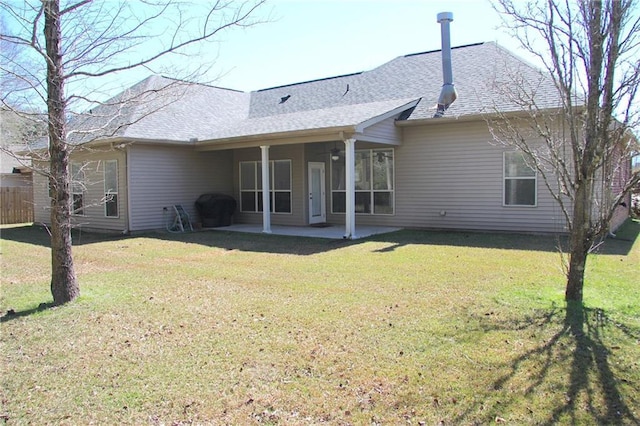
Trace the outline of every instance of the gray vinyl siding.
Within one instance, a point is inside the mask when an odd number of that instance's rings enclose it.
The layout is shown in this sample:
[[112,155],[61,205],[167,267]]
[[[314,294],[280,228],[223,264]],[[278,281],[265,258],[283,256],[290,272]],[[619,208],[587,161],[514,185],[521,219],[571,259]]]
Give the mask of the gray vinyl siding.
[[[537,205],[533,207],[503,206],[503,151],[510,149],[490,143],[492,139],[484,122],[449,123],[403,128],[403,140],[401,145],[395,147],[395,215],[381,215],[356,214],[356,225],[381,225],[413,228],[452,229],[491,231],[566,232],[564,217],[560,209],[549,193],[541,177],[537,181]],[[344,223],[344,215],[329,215],[329,222]],[[356,149],[369,148],[370,144],[356,143]]]
[[[403,127],[399,129],[403,137],[401,145],[396,146],[357,141],[355,149],[394,148],[395,211],[392,215],[356,214],[356,225],[381,225],[414,228],[532,232],[566,232],[564,215],[549,193],[541,177],[537,178],[537,205],[530,207],[503,206],[503,152],[513,150],[494,144],[484,121],[460,122]],[[88,227],[122,231],[135,231],[164,228],[171,212],[164,213],[163,208],[182,203],[194,222],[200,221],[193,204],[201,194],[212,192],[228,194],[240,200],[239,163],[243,161],[261,161],[260,147],[223,151],[198,152],[189,147],[132,144],[124,151],[91,152],[91,165],[111,159],[118,159],[119,203],[119,218],[104,217],[104,205],[88,205],[85,216],[75,218],[77,225]],[[307,226],[308,204],[307,162],[324,162],[326,167],[326,191],[327,221],[336,224],[344,224],[344,214],[331,214],[331,169],[330,150],[335,147],[343,151],[344,143],[338,142],[272,146],[269,151],[270,160],[291,160],[292,186],[292,213],[272,213],[271,220],[273,225]],[[49,223],[48,181],[40,175],[34,175],[35,221]],[[102,169],[94,167],[96,174],[88,173],[87,204],[103,198]],[[234,223],[262,224],[262,213],[242,213],[237,210]],[[89,161],[89,157],[74,154],[73,161]]]
[[192,222],[197,223],[200,219],[195,209],[195,202],[199,196],[205,193],[220,193],[232,195],[232,155],[230,151],[196,152],[190,147],[177,147],[154,145],[134,145],[129,147],[130,174],[129,179],[131,203],[130,220],[131,231],[162,229],[166,227],[166,222],[173,217],[172,206],[178,204],[182,205],[190,216]]
[[0,176],[0,188],[17,187],[27,187],[32,186],[33,182],[31,173],[2,173]]
[[405,128],[403,145],[396,150],[396,216],[394,222],[398,226],[456,229],[544,232],[561,232],[565,230],[563,214],[548,191],[541,177],[537,178],[537,205],[533,207],[503,206],[503,152],[510,149],[490,143],[492,139],[484,121],[473,123],[455,123]]
[[[73,226],[77,228],[102,230],[118,232],[127,232],[128,228],[127,223],[128,200],[126,186],[126,176],[127,160],[124,150],[108,149],[102,151],[97,149],[90,152],[75,151],[70,157],[70,163],[80,164],[84,173],[84,213],[80,215],[73,215],[72,220]],[[118,217],[107,217],[105,213],[104,196],[104,162],[117,159],[118,199]],[[50,224],[50,204],[48,179],[40,174],[34,174],[34,200],[35,204],[34,219],[36,223]]]
[[[269,148],[269,160],[291,160],[292,188],[292,213],[271,213],[271,223],[274,225],[297,226],[301,226],[305,224],[306,212],[308,208],[306,204],[307,200],[304,196],[308,190],[305,188],[306,182],[306,173],[307,169],[304,160],[304,145],[295,145],[273,146]],[[260,147],[254,147],[245,149],[235,150],[233,160],[233,195],[238,201],[240,197],[239,163],[243,161],[261,161],[261,151]],[[238,211],[236,215],[236,222],[240,223],[257,224],[262,224],[262,213],[251,213]]]
[[[34,172],[33,177],[34,210],[34,223],[39,224],[50,224],[50,201],[48,189],[48,179],[40,173]],[[34,166],[41,170],[42,165],[34,164]]]
[[375,124],[369,127],[367,127],[363,133],[365,138],[372,138],[375,140],[385,141],[391,143],[399,143],[401,138],[401,129],[395,125],[395,117],[392,117]]

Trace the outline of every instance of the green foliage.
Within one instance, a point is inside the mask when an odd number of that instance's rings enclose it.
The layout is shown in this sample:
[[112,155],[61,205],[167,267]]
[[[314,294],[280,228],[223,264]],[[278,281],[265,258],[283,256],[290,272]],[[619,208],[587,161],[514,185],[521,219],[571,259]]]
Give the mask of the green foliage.
[[[590,258],[585,306],[567,310],[563,302],[564,278],[555,249],[560,242],[555,237],[405,231],[354,242],[217,232],[108,238],[88,234],[76,235],[74,251],[83,293],[77,301],[62,307],[48,307],[48,271],[47,234],[38,227],[2,228],[1,362],[3,414],[8,423],[297,424],[492,424],[636,424],[640,417],[640,345],[640,297],[636,291],[640,248],[634,238],[610,240]],[[634,221],[629,236],[640,226]]]

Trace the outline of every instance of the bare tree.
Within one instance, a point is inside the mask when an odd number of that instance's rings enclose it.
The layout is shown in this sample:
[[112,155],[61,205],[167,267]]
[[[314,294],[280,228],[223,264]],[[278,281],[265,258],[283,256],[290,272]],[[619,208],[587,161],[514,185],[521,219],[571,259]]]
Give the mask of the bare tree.
[[526,50],[542,64],[548,73],[540,79],[550,79],[556,91],[557,109],[539,103],[541,86],[513,79],[508,97],[521,108],[521,113],[508,115],[497,112],[489,122],[495,141],[518,148],[523,154],[527,165],[539,174],[562,211],[568,225],[569,243],[565,300],[582,303],[585,269],[588,255],[610,231],[611,219],[621,210],[628,210],[630,190],[640,179],[638,172],[631,172],[631,159],[639,153],[638,139],[634,134],[639,128],[638,86],[640,82],[640,21],[637,0],[545,0],[531,1],[495,0],[494,8],[504,16],[504,24]]
[[[152,73],[161,71],[184,80],[195,80],[207,71],[197,59],[180,62],[184,64],[198,64],[194,67],[176,67],[175,62],[167,62],[172,57],[193,57],[203,42],[212,41],[225,29],[255,25],[254,12],[265,0],[188,2],[166,0],[114,1],[90,0],[29,0],[25,1],[1,0],[0,8],[3,17],[0,42],[20,50],[20,55],[2,55],[0,67],[3,80],[12,79],[13,89],[1,94],[2,106],[9,108],[25,98],[34,104],[46,103],[48,138],[46,154],[38,157],[47,161],[48,167],[42,172],[48,176],[51,200],[51,242],[52,264],[51,287],[54,304],[63,304],[76,298],[80,292],[72,257],[71,223],[72,204],[70,189],[71,179],[69,165],[70,153],[77,143],[106,136],[114,130],[114,126],[100,126],[91,130],[85,125],[91,121],[81,118],[96,106],[117,116],[127,104],[144,98],[147,94],[141,93],[105,101],[106,95],[115,87],[113,81],[131,71],[142,70]],[[83,134],[72,141],[68,129],[69,123],[77,123],[71,130]],[[128,124],[111,117],[109,122],[123,126]]]

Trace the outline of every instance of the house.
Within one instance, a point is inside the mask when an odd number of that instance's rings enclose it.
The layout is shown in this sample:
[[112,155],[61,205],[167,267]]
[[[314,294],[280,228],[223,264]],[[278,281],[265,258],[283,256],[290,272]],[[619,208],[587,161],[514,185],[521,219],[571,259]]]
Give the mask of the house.
[[[551,111],[559,105],[553,85],[540,71],[495,43],[479,43],[450,49],[458,98],[441,117],[435,117],[442,84],[442,52],[437,50],[398,57],[369,71],[265,89],[248,93],[205,85],[187,84],[152,75],[117,98],[131,96],[136,100],[125,107],[105,106],[94,111],[83,121],[77,120],[72,138],[77,147],[72,156],[74,218],[77,226],[125,233],[164,228],[171,213],[167,207],[181,203],[195,221],[199,220],[193,204],[202,193],[219,193],[235,197],[238,207],[233,219],[235,223],[260,224],[267,233],[272,225],[305,226],[324,222],[343,227],[345,239],[357,237],[357,225],[547,233],[565,232],[565,218],[540,177],[523,163],[521,153],[494,143],[484,116],[494,109],[516,114],[521,108],[504,90],[519,81],[535,87],[535,103]],[[35,177],[36,222],[49,222],[47,181]],[[86,136],[99,127],[108,137]],[[160,88],[168,88],[158,97]]]

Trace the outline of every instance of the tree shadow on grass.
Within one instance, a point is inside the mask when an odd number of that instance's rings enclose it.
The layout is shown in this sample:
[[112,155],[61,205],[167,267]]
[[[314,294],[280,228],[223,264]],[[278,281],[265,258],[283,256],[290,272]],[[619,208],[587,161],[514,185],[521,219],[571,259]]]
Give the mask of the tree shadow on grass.
[[[640,420],[632,408],[637,388],[630,393],[621,389],[623,384],[633,387],[630,381],[615,372],[625,368],[612,358],[613,351],[621,348],[610,343],[609,332],[618,331],[622,337],[636,343],[640,338],[640,330],[612,320],[602,309],[585,307],[575,303],[564,310],[555,308],[515,321],[497,321],[490,319],[479,319],[485,331],[512,331],[537,333],[541,329],[561,325],[557,332],[538,346],[524,352],[509,362],[508,371],[489,385],[489,389],[511,395],[511,401],[500,401],[481,407],[491,416],[501,413],[508,413],[510,405],[521,404],[521,399],[538,398],[548,390],[552,382],[557,384],[565,375],[557,373],[566,363],[569,367],[566,381],[555,392],[554,408],[543,419],[537,412],[536,424],[554,425],[559,423],[580,424],[586,421],[593,424],[640,424]],[[523,395],[513,396],[512,383],[519,382],[531,372],[531,362],[536,364],[536,377],[530,377]],[[453,423],[467,422],[478,407],[468,407]]]
[[53,302],[49,302],[45,303],[40,303],[37,307],[20,311],[14,311],[13,309],[9,309],[4,315],[0,317],[0,323],[3,323],[20,318],[29,316],[34,314],[40,312],[50,309],[56,306]]
[[[0,228],[0,239],[7,240],[45,247],[50,247],[51,240],[48,228],[45,226],[33,224]],[[125,239],[131,237],[121,234],[90,232],[84,231],[81,229],[72,229],[72,242],[73,246],[77,246],[106,241],[111,241]]]
[[606,411],[599,414],[593,406],[589,406],[590,411],[594,414],[598,424],[612,424],[624,420],[639,424],[640,422],[626,403],[618,387],[618,380],[611,368],[610,356],[611,352],[603,340],[603,333],[606,325],[612,325],[619,328],[626,335],[635,339],[640,338],[640,332],[633,332],[630,328],[613,322],[602,309],[591,309],[585,308],[580,304],[571,304],[567,306],[565,321],[565,330],[568,330],[575,340],[575,348],[570,375],[570,381],[565,404],[558,407],[550,416],[550,422],[553,422],[566,413],[574,419],[573,413],[578,409],[576,402],[580,393],[585,392],[589,393],[589,401],[593,400],[591,386],[586,373],[594,370],[604,398]]
[[615,236],[609,236],[600,247],[597,248],[595,252],[599,254],[610,255],[628,255],[635,242],[638,241],[638,237],[640,234],[640,220],[635,220],[629,219],[616,231]]

